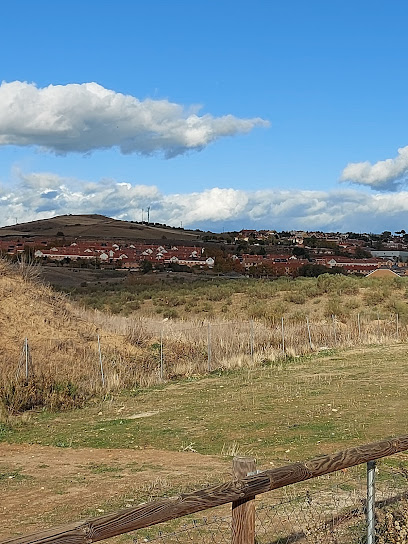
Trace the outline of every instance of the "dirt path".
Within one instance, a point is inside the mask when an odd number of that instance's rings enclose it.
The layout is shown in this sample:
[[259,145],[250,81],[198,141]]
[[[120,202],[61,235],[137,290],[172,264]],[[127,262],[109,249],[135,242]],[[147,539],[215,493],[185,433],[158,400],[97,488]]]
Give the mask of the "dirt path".
[[229,478],[229,462],[191,452],[173,452],[150,449],[121,450],[99,449],[69,449],[32,445],[18,445],[0,444],[0,513],[1,523],[0,540],[19,534],[30,532],[131,506],[158,496],[175,495],[182,489],[194,489]]

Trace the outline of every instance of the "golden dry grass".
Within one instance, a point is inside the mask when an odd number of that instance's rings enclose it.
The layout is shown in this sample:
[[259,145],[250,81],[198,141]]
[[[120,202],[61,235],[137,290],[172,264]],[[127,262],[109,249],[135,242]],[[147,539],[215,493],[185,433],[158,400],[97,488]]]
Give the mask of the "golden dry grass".
[[[97,323],[81,319],[74,307],[66,297],[41,284],[34,281],[27,272],[0,260],[0,385],[2,389],[3,401],[12,408],[18,408],[16,387],[20,384],[28,395],[32,394],[33,389],[42,389],[44,397],[53,397],[55,402],[59,404],[56,397],[73,396],[82,400],[100,389],[101,381],[98,353],[97,335],[103,332],[99,328]],[[124,386],[127,378],[122,361],[137,361],[143,356],[143,350],[128,339],[110,332],[104,337],[105,365],[117,365],[118,371],[110,373],[108,387]],[[25,337],[29,337],[29,346],[32,360],[29,361],[29,379],[25,381],[25,357],[21,357]],[[35,403],[46,402],[37,395]]]

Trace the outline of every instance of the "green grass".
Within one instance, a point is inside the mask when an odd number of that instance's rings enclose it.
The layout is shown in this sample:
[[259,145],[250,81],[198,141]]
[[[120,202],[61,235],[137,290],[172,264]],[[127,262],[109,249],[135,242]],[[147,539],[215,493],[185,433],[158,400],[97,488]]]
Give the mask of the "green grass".
[[[404,345],[363,348],[341,352],[332,351],[316,356],[291,359],[279,366],[269,365],[253,370],[238,370],[214,373],[208,376],[120,394],[104,402],[95,401],[95,405],[65,413],[44,412],[37,414],[29,421],[9,425],[1,440],[11,442],[24,442],[63,447],[120,448],[142,448],[149,447],[178,451],[191,444],[194,450],[203,454],[220,455],[235,443],[242,453],[251,452],[264,462],[270,459],[291,460],[306,459],[319,453],[407,432],[408,408],[406,401],[405,384],[408,378],[408,356]],[[150,417],[134,418],[135,414],[150,411],[158,412]]]

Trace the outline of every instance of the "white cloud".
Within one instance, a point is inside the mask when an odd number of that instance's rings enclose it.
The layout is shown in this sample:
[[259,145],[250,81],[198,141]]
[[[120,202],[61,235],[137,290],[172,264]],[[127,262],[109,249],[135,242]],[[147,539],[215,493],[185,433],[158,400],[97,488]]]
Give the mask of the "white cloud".
[[193,150],[199,150],[220,138],[250,132],[255,126],[269,126],[268,122],[260,118],[242,119],[229,115],[217,117],[207,114],[199,116],[197,106],[187,109],[180,105],[166,100],[139,100],[135,97],[115,92],[95,83],[56,85],[40,88],[31,83],[15,81],[10,83],[4,82],[0,85],[0,145],[35,146],[61,154],[72,152],[86,153],[99,149],[118,147],[123,154],[137,153],[147,155],[159,152],[168,158]]
[[343,171],[341,177],[341,181],[348,181],[357,184],[366,185],[376,189],[381,189],[394,191],[397,190],[406,182],[408,174],[408,146],[398,149],[398,156],[394,158],[379,161],[372,165],[369,161],[354,163],[349,163]]
[[245,228],[305,229],[378,232],[407,228],[408,192],[371,194],[351,189],[339,191],[275,190],[246,191],[231,189],[213,188],[205,191],[185,194],[163,194],[156,186],[138,185],[105,178],[97,183],[61,177],[51,173],[38,173],[24,174],[15,170],[14,175],[20,182],[12,189],[0,185],[0,216],[2,225],[13,225],[16,217],[21,222],[71,213],[76,214],[98,213],[127,220],[141,220],[141,209],[151,207],[150,216],[152,221],[179,226],[182,221],[184,227],[220,230],[231,230]]

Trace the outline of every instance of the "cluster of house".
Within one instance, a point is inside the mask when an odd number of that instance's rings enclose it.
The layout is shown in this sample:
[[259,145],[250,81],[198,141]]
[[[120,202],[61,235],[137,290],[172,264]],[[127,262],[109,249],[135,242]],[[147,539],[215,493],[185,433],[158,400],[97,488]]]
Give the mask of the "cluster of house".
[[399,275],[408,275],[408,270],[407,263],[400,262],[396,262],[393,256],[376,257],[359,259],[355,258],[334,256],[314,256],[312,261],[291,256],[286,255],[242,255],[242,264],[246,270],[263,265],[267,266],[278,275],[296,276],[302,266],[310,264],[322,265],[328,268],[339,268],[346,273],[367,275],[379,269],[388,269]]
[[[298,231],[294,230],[287,232],[280,233],[275,230],[257,230],[243,229],[237,233],[234,240],[238,241],[242,240],[247,241],[253,240],[260,241],[264,241],[272,238],[296,245],[302,246],[308,240],[313,238],[318,241],[332,243],[345,250],[352,253],[359,247],[372,245],[373,239],[379,236],[365,233],[361,238],[354,238],[348,233],[330,233],[319,231]],[[393,235],[389,232],[387,237],[382,240],[382,245],[385,250],[403,250],[407,248],[407,236],[403,236],[402,233],[405,235],[405,230]]]
[[[121,244],[91,240],[79,240],[66,245],[52,245],[49,240],[0,240],[0,254],[18,255],[29,249],[36,258],[48,262],[60,262],[68,264],[74,261],[93,263],[105,268],[118,268],[138,271],[145,260],[155,266],[176,264],[190,267],[213,268],[217,257],[208,257],[203,247],[195,246],[150,244],[138,242]],[[335,255],[333,249],[318,248],[311,250],[309,258],[296,256],[286,247],[272,253],[264,251],[264,255],[243,254],[239,255],[229,255],[230,259],[239,264],[242,271],[270,270],[271,274],[278,275],[297,276],[301,267],[311,264],[323,265],[328,268],[340,268],[347,273],[356,273],[367,275],[377,270],[387,269],[399,275],[408,275],[408,252],[400,249],[371,250],[371,258],[348,257]],[[361,247],[361,241],[342,240],[341,249]],[[253,231],[241,231],[247,235]],[[299,242],[293,245],[302,247]],[[352,255],[354,251],[347,251]]]
[[82,240],[65,246],[44,247],[50,244],[45,241],[37,241],[34,246],[26,242],[0,241],[0,252],[12,255],[17,255],[25,251],[25,247],[34,247],[34,257],[38,259],[59,262],[81,261],[96,262],[102,266],[129,269],[138,269],[142,261],[148,261],[154,264],[174,264],[212,268],[215,260],[211,257],[203,258],[204,247],[174,246],[166,247],[162,245],[137,243],[122,245],[108,242],[99,242]]

